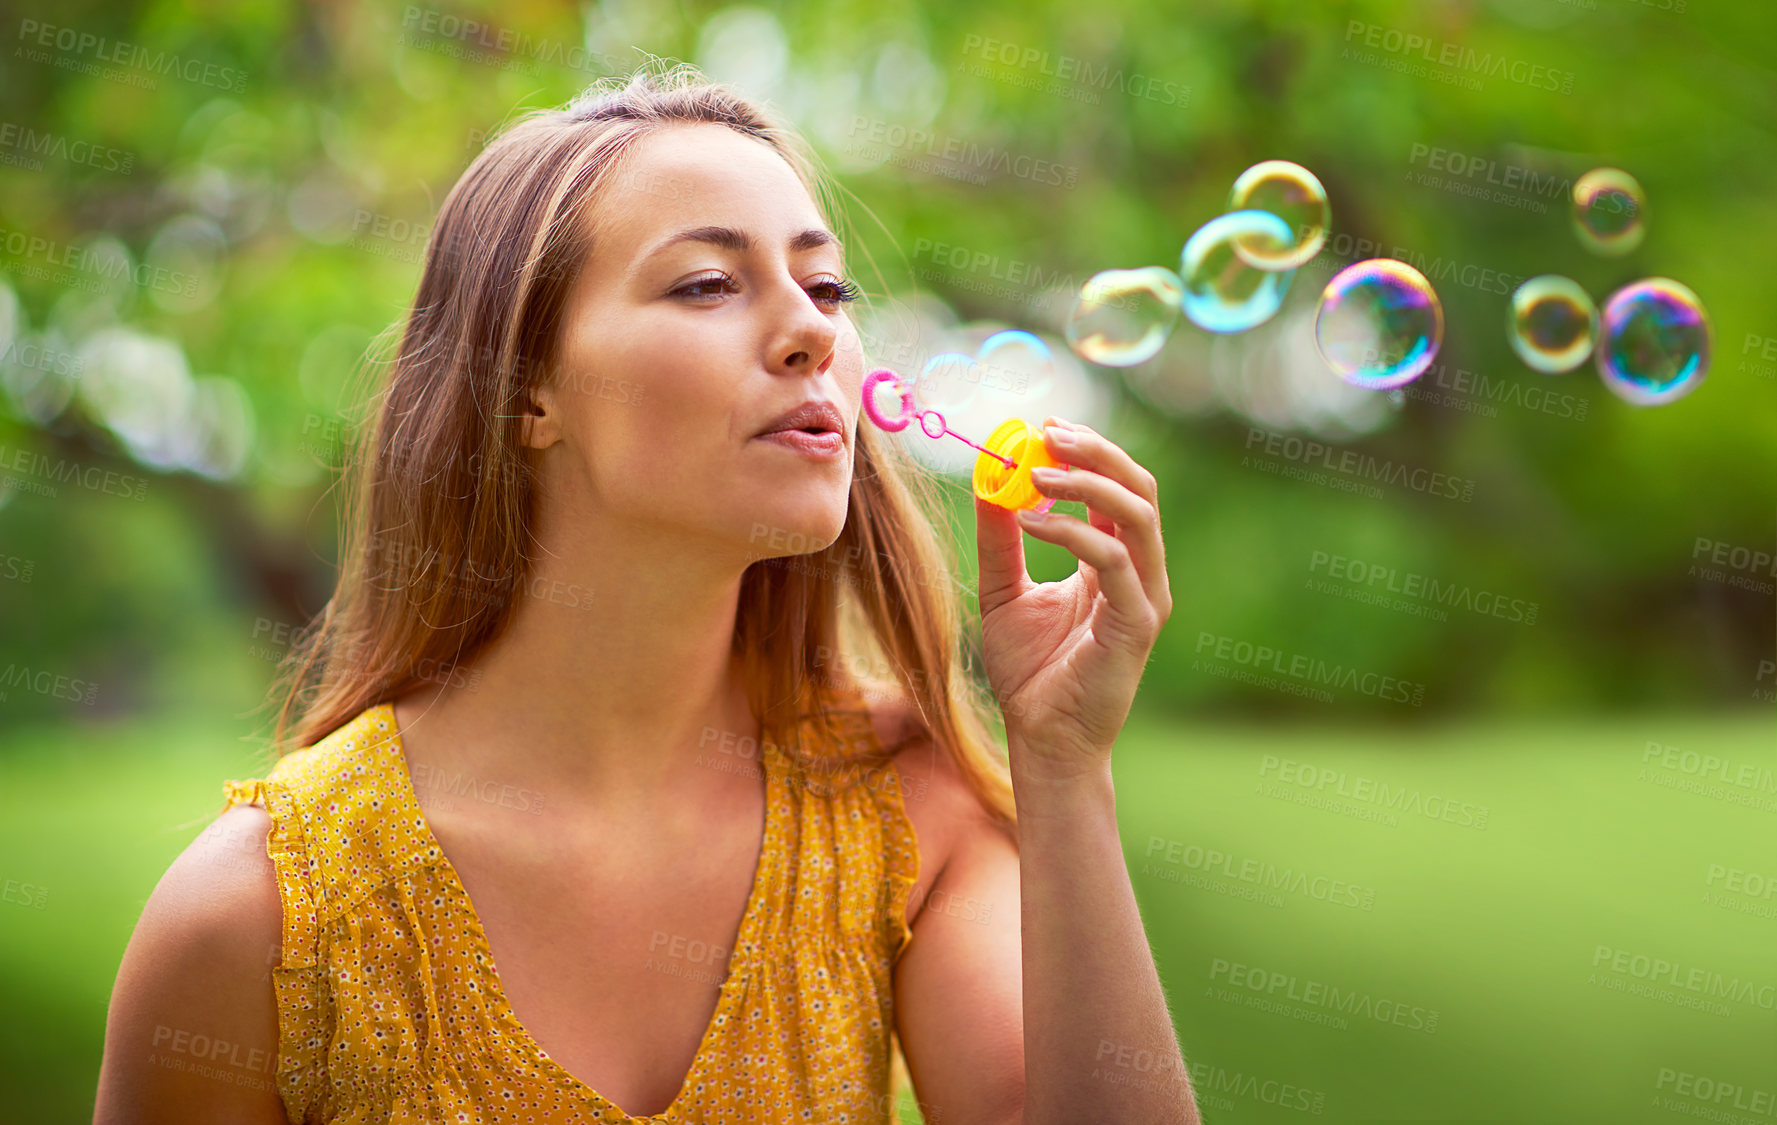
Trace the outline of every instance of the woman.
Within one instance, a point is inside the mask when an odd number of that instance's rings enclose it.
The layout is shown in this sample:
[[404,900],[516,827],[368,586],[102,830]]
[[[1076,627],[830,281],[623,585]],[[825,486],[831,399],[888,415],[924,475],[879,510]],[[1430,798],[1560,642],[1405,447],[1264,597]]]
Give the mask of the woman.
[[[226,783],[227,810],[172,866],[147,904],[114,988],[96,1116],[99,1122],[890,1121],[896,1044],[929,1122],[1192,1122],[1197,1116],[1116,833],[1109,755],[1170,602],[1152,476],[1099,433],[1051,417],[1046,440],[1071,469],[1039,484],[1092,514],[1038,519],[977,503],[983,659],[1009,742],[1004,762],[956,658],[960,628],[941,544],[931,531],[933,486],[890,438],[858,422],[866,360],[845,306],[854,296],[807,146],[746,100],[681,66],[526,116],[487,146],[445,200],[356,483],[339,590],[290,659],[268,777]],[[1065,582],[1036,584],[1025,573],[1020,528],[1083,560]]]

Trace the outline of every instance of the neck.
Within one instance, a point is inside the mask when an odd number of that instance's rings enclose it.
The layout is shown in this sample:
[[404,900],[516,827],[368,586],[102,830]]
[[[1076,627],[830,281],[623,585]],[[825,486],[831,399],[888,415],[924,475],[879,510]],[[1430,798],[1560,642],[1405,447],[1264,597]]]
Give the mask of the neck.
[[603,529],[595,535],[571,532],[546,543],[504,630],[472,659],[473,684],[432,686],[396,701],[397,722],[408,750],[436,768],[478,770],[478,775],[544,793],[547,803],[644,817],[687,808],[687,790],[713,792],[734,781],[717,768],[697,769],[698,761],[761,733],[746,699],[743,665],[731,651],[741,580],[747,561],[658,529]]

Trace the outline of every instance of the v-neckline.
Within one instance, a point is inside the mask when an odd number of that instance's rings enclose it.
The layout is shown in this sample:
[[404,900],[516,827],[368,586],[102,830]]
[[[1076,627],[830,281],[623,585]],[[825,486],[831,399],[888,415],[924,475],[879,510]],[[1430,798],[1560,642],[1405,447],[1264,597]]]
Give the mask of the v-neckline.
[[718,1036],[732,1024],[742,985],[752,974],[758,954],[757,936],[780,863],[768,862],[784,830],[786,796],[775,757],[780,751],[770,740],[760,739],[760,760],[766,782],[764,832],[751,886],[734,947],[737,956],[731,960],[729,975],[718,984],[718,1003],[701,1037],[692,1062],[669,1105],[657,1114],[632,1114],[570,1071],[544,1049],[517,1016],[506,993],[485,928],[459,874],[426,820],[414,786],[392,700],[377,705],[390,731],[385,752],[392,754],[399,802],[427,848],[438,857],[437,863],[467,914],[468,937],[485,961],[488,999],[494,1020],[512,1030],[507,1048],[581,1098],[618,1115],[618,1122],[674,1122],[687,1094],[710,1067]]

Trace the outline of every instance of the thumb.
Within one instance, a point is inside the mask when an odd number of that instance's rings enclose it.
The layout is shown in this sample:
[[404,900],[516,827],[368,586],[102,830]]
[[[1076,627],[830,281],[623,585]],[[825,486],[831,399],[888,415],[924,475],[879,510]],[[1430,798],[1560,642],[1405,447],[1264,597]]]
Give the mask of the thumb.
[[1030,583],[1025,564],[1023,548],[1023,530],[1014,512],[976,496],[974,501],[977,519],[978,573],[977,594],[981,614],[985,616],[998,606],[1018,596]]

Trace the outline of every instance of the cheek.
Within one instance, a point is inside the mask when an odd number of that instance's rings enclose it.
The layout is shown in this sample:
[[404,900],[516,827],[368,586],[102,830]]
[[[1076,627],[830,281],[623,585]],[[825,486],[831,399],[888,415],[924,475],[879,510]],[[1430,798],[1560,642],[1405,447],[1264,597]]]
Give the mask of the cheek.
[[[655,324],[645,310],[625,324],[610,324],[600,333],[601,347],[592,350],[582,338],[577,367],[595,372],[580,378],[586,422],[581,428],[604,483],[621,480],[646,492],[679,491],[687,478],[708,494],[725,493],[735,484],[734,465],[773,405],[786,398],[786,388],[767,382],[746,383],[756,363],[736,329],[680,319]],[[854,415],[862,381],[862,352],[856,331],[846,325],[833,372],[846,416]]]
[[681,372],[664,371],[642,384],[640,397],[627,402],[601,401],[591,405],[585,436],[589,460],[593,463],[598,484],[612,502],[620,504],[649,498],[652,504],[674,497],[674,505],[695,497],[715,497],[727,491],[735,478],[738,432],[732,413],[737,408],[706,387],[698,387]]
[[648,383],[642,408],[636,411],[638,427],[657,441],[663,453],[694,459],[728,455],[730,446],[744,433],[743,421],[748,415],[748,404],[736,400],[732,387],[702,371],[682,366],[660,372]]

